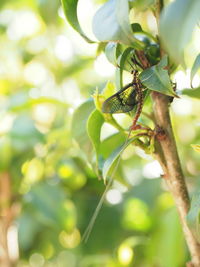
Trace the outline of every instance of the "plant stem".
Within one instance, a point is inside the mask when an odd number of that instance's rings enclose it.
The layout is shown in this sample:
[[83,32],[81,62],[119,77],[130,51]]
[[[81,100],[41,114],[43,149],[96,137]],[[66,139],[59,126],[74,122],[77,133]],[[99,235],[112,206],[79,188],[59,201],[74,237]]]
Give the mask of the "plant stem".
[[162,149],[162,154],[165,158],[167,181],[170,191],[175,201],[176,206],[178,210],[183,230],[184,235],[192,258],[192,263],[194,267],[200,267],[200,247],[193,235],[187,224],[186,220],[186,216],[190,205],[190,202],[188,193],[178,154],[173,132],[168,108],[169,104],[168,97],[159,93],[153,92],[152,96],[154,103],[154,113],[156,121],[158,127],[164,130],[164,135],[163,139],[160,139],[159,142]]
[[[180,218],[184,235],[191,255],[191,261],[190,266],[196,267],[200,267],[200,246],[194,237],[192,233],[187,224],[186,218],[190,205],[190,201],[189,196],[179,158],[176,144],[172,128],[169,111],[169,97],[153,91],[152,96],[154,104],[153,108],[154,115],[157,127],[163,131],[163,138],[159,138],[160,149],[157,152],[158,159],[163,166],[163,157],[164,155],[165,164],[164,162],[166,179],[170,191],[173,196]],[[163,0],[157,0],[157,7],[155,12],[158,25],[159,24],[160,13],[163,7]],[[164,53],[164,51],[160,45],[160,51],[161,57]]]

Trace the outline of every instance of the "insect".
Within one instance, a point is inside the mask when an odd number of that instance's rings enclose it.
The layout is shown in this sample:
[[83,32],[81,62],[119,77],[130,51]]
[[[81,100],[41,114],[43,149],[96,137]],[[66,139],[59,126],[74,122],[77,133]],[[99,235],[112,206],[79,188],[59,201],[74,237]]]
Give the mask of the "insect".
[[133,130],[136,125],[138,119],[140,115],[142,110],[143,100],[143,87],[138,77],[139,74],[137,70],[133,70],[132,72],[133,76],[133,81],[125,86],[120,90],[116,93],[105,100],[102,106],[102,112],[105,113],[112,113],[110,114],[117,113],[123,113],[130,112],[137,105],[137,109],[136,114],[133,120],[133,123],[131,127]]
[[132,82],[128,84],[116,93],[108,98],[103,104],[102,109],[103,113],[125,113],[130,111],[136,106],[138,102],[136,98],[137,98],[137,92],[136,88],[138,77],[137,79],[138,73],[139,72],[135,70],[133,74],[133,80]]
[[[140,125],[136,125],[138,119],[141,113],[143,104],[143,90],[144,88],[140,81],[138,77],[139,74],[137,70],[132,70],[133,78],[132,82],[123,87],[123,88],[116,93],[105,100],[102,106],[102,112],[107,113],[125,113],[130,111],[136,106],[138,107],[137,108],[135,116],[133,119],[132,125],[130,129],[126,140],[124,144],[124,148],[125,148],[129,139],[131,132],[131,131],[142,127]],[[111,186],[113,181],[113,177],[118,166],[121,158],[121,154],[120,154],[114,169],[110,177],[109,181],[96,209],[84,234],[82,239],[86,242],[89,237],[90,234],[98,214],[101,207],[103,203],[105,196],[107,192]]]

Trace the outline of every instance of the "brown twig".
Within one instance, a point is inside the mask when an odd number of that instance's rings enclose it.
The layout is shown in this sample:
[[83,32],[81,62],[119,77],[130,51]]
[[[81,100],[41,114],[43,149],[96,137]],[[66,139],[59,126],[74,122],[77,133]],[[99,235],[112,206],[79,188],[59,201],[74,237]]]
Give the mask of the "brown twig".
[[[188,212],[190,206],[190,202],[188,193],[178,154],[175,140],[172,128],[169,112],[169,98],[166,96],[156,92],[152,92],[152,97],[154,105],[153,107],[154,115],[156,122],[157,126],[163,131],[163,138],[158,138],[161,150],[157,150],[158,159],[161,164],[164,155],[165,162],[164,166],[168,179],[167,179],[170,192],[173,196],[180,218],[185,238],[191,255],[191,259],[190,266],[199,267],[200,265],[200,247],[198,243],[195,239],[192,233],[187,224],[186,220],[186,216]],[[163,7],[163,0],[158,0],[156,14],[157,22],[159,22],[160,13]],[[161,46],[160,50],[161,57],[164,53]]]
[[[186,221],[186,216],[190,205],[190,201],[181,166],[177,150],[176,144],[173,133],[171,123],[168,107],[169,105],[169,101],[167,96],[154,92],[153,91],[152,96],[154,103],[154,112],[157,124],[161,128],[165,131],[165,138],[159,140],[159,143],[162,149],[162,153],[165,159],[168,179],[167,179],[170,192],[172,193],[177,208],[179,213],[182,226],[186,241],[191,254],[193,266],[198,267],[200,266],[200,247],[189,228]],[[158,157],[160,164],[162,159]],[[160,155],[160,152],[157,153]]]

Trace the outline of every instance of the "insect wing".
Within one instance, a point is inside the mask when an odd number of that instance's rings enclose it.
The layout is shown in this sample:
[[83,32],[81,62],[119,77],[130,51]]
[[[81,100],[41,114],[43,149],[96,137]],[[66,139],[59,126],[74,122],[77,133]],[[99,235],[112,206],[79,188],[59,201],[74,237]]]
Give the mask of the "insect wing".
[[125,113],[131,111],[137,103],[136,98],[136,91],[133,85],[131,87],[124,89],[123,89],[119,91],[115,94],[110,97],[103,103],[102,110],[103,113]]

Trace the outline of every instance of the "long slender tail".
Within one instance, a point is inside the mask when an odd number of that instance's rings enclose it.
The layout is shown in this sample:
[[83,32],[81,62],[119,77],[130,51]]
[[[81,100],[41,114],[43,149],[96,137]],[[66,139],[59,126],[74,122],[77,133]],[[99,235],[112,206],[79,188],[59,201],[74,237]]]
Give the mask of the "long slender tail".
[[[117,162],[110,177],[108,184],[107,184],[105,189],[96,208],[85,231],[83,235],[82,240],[83,241],[86,243],[88,239],[93,228],[94,224],[102,206],[106,196],[106,194],[110,188],[114,180],[114,176],[119,165],[121,159],[122,153],[118,156]],[[129,139],[132,129],[130,128],[128,135],[123,146],[125,148]],[[123,149],[122,150],[123,152]]]

